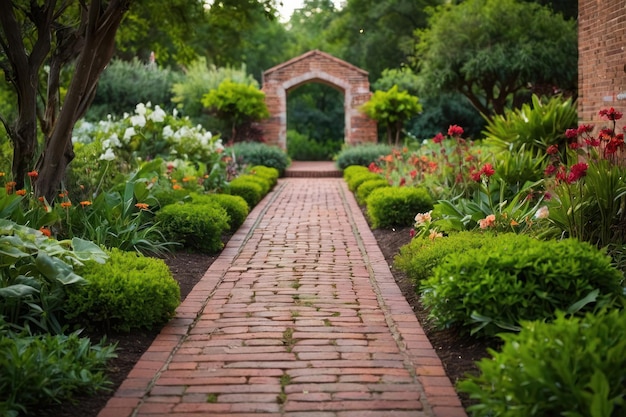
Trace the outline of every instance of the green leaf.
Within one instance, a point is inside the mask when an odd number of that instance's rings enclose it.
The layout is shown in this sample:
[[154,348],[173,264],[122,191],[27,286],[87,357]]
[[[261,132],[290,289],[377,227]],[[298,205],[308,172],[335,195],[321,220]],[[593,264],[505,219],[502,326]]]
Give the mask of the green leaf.
[[572,304],[567,310],[567,314],[572,314],[576,313],[586,306],[587,304],[591,303],[596,302],[597,298],[599,294],[599,290],[595,289],[588,294],[583,298]]
[[9,298],[20,298],[31,294],[35,294],[39,292],[37,289],[27,285],[21,284],[15,284],[4,288],[0,288],[0,297]]
[[39,252],[34,263],[42,275],[51,280],[55,280],[65,285],[80,283],[84,283],[85,281],[81,276],[77,275],[69,265],[59,259],[48,256],[45,252]]
[[99,246],[92,242],[80,238],[74,237],[72,240],[72,245],[73,251],[75,255],[79,260],[83,261],[92,260],[99,263],[103,264],[108,258],[108,256]]

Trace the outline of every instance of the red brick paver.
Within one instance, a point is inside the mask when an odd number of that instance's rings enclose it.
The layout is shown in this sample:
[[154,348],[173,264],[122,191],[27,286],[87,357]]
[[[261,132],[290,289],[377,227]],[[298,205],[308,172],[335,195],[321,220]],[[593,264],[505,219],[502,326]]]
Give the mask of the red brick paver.
[[283,180],[255,209],[177,311],[177,315],[163,330],[98,417],[218,416],[363,417],[460,417],[466,415],[455,392],[413,312],[397,286],[386,262],[354,199],[340,178],[301,179],[291,178]]

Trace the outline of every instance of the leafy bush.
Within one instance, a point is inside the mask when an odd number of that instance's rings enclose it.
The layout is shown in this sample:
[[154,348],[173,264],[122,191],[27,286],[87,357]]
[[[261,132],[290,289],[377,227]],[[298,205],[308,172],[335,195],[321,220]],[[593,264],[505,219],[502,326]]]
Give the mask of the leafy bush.
[[413,239],[410,243],[401,247],[399,252],[394,259],[394,267],[405,272],[412,282],[419,285],[422,281],[432,276],[432,272],[435,267],[443,262],[447,256],[456,256],[457,253],[461,253],[469,249],[481,248],[489,245],[493,245],[494,240],[492,236],[483,233],[463,231],[464,232],[453,233],[445,237],[431,239],[427,236],[417,237]]
[[189,190],[182,188],[174,189],[170,187],[165,188],[159,188],[155,190],[153,194],[155,198],[158,202],[158,208],[164,207],[170,204],[181,203],[187,202],[192,198]]
[[356,198],[359,204],[365,204],[367,198],[371,193],[372,191],[376,189],[385,187],[389,187],[388,181],[380,177],[377,179],[373,179],[367,180],[361,183],[356,190]]
[[250,173],[258,176],[268,180],[272,188],[277,184],[278,179],[280,175],[279,171],[275,168],[259,165],[250,167]]
[[233,152],[235,159],[239,164],[252,166],[259,165],[275,168],[279,171],[281,177],[284,173],[285,169],[289,166],[290,162],[287,154],[281,149],[279,147],[267,145],[256,142],[243,142],[239,143],[236,143],[228,149]]
[[368,168],[364,166],[360,165],[351,165],[343,169],[343,178],[347,183],[351,180],[354,175],[370,172]]
[[352,165],[359,165],[367,167],[373,162],[375,162],[381,157],[390,154],[393,148],[392,146],[383,144],[362,144],[359,145],[347,147],[340,151],[336,158],[336,163],[339,169],[343,170]]
[[243,223],[249,213],[249,207],[246,201],[241,197],[236,195],[218,194],[192,194],[192,204],[211,205],[218,204],[227,211],[229,219],[229,229],[233,231],[237,230]]
[[6,219],[0,219],[0,315],[14,328],[20,329],[27,325],[34,327],[38,331],[62,333],[62,326],[59,319],[66,302],[66,292],[71,287],[85,283],[84,279],[74,271],[74,268],[89,260],[103,262],[107,255],[93,243],[77,238],[61,241],[49,238],[40,231],[16,224]]
[[228,190],[232,195],[236,195],[242,197],[247,203],[250,208],[252,208],[260,202],[264,195],[262,186],[257,181],[253,181],[241,175],[230,182]]
[[565,130],[577,126],[578,118],[576,106],[571,98],[565,99],[559,95],[543,101],[538,96],[532,95],[532,105],[527,103],[518,109],[506,110],[504,115],[496,115],[488,123],[486,127],[486,143],[487,143],[506,152],[517,153],[522,149],[532,152],[536,155],[543,155],[550,145],[562,145],[566,144]]
[[79,338],[78,332],[68,335],[31,335],[24,332],[16,333],[9,331],[6,325],[0,321],[0,395],[0,415],[10,417],[21,415],[31,415],[32,408],[44,409],[48,405],[71,400],[75,394],[91,394],[108,387],[109,383],[105,376],[106,362],[115,356],[115,346],[92,345],[89,338]]
[[136,59],[132,61],[112,60],[105,70],[100,78],[95,98],[87,115],[89,120],[106,120],[108,114],[120,116],[125,112],[131,111],[137,103],[145,103],[150,102],[155,105],[160,105],[169,110],[173,109],[171,89],[175,82],[179,80],[180,74],[167,69],[154,66],[149,66]]
[[468,394],[478,403],[468,408],[476,417],[500,416],[504,417],[533,416],[546,416],[617,417],[626,415],[626,337],[626,310],[615,310],[577,317],[568,317],[560,312],[551,324],[542,321],[524,322],[520,334],[501,334],[504,344],[500,352],[490,351],[492,358],[482,360],[477,364],[481,375],[471,376],[458,384],[459,390]]
[[348,187],[350,191],[355,192],[361,184],[366,181],[382,179],[381,175],[368,171],[364,172],[352,174],[347,182]]
[[134,329],[152,329],[164,324],[171,318],[180,302],[180,290],[169,269],[163,260],[144,256],[134,252],[126,252],[115,248],[110,250],[109,259],[105,264],[87,263],[77,270],[87,280],[88,285],[74,287],[68,292],[67,319],[82,326],[93,328],[97,327],[119,331],[128,332]]
[[289,157],[293,160],[302,161],[330,161],[335,154],[341,150],[342,142],[334,140],[318,141],[310,138],[295,131],[289,130],[287,133],[287,149]]
[[205,253],[218,253],[223,247],[222,236],[229,228],[229,218],[226,210],[219,205],[182,204],[173,204],[164,207],[157,212],[155,217],[165,237],[169,240],[183,244],[185,248]]
[[250,182],[258,184],[261,188],[261,197],[265,196],[269,192],[271,188],[271,184],[269,180],[260,176],[255,175],[251,174],[244,174],[237,177],[241,182]]
[[400,226],[409,226],[414,223],[415,213],[422,213],[433,209],[433,201],[427,190],[423,188],[403,187],[385,187],[375,189],[366,199],[367,213],[373,228]]
[[494,241],[486,248],[470,249],[445,258],[433,271],[433,276],[423,282],[421,289],[423,302],[430,310],[431,317],[440,325],[450,325],[475,326],[471,331],[490,335],[502,330],[518,330],[521,321],[549,319],[553,318],[557,310],[569,311],[588,310],[594,306],[606,304],[622,293],[622,274],[611,266],[611,259],[603,252],[585,242],[569,239],[558,241],[539,241],[526,235],[500,234],[493,237]]

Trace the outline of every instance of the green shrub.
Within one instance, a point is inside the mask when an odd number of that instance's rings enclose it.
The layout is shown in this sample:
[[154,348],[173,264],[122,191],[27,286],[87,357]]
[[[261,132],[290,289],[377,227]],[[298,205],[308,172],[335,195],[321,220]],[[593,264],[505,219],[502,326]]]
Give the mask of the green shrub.
[[358,165],[352,165],[343,169],[343,178],[347,183],[351,180],[354,175],[370,172],[368,168],[364,166]]
[[68,294],[66,319],[85,327],[111,329],[118,331],[128,332],[134,329],[153,329],[166,323],[173,315],[180,302],[180,290],[169,269],[163,260],[144,256],[134,252],[127,252],[114,248],[109,253],[111,258],[104,264],[88,263],[78,269],[89,285],[72,287]]
[[355,173],[350,176],[350,178],[347,182],[348,187],[350,191],[355,192],[361,184],[366,181],[375,180],[383,178],[378,174],[372,172],[368,171],[359,173]]
[[110,383],[105,376],[106,362],[115,356],[115,346],[92,345],[89,338],[78,336],[78,332],[67,335],[32,335],[25,333],[15,333],[8,330],[4,324],[0,321],[0,396],[0,415],[10,417],[32,415],[35,408],[41,410],[52,404],[70,401],[77,394],[91,394],[108,387]]
[[257,205],[264,196],[262,186],[256,182],[240,176],[231,181],[229,185],[228,190],[232,195],[240,196],[246,201],[250,208],[252,208]]
[[381,144],[364,144],[347,147],[340,151],[336,158],[336,165],[342,170],[352,165],[359,165],[367,167],[373,162],[375,162],[381,157],[390,154],[393,148],[392,146]]
[[503,329],[517,330],[521,321],[551,319],[558,310],[585,310],[605,304],[622,293],[621,281],[623,277],[611,264],[611,260],[607,255],[590,244],[572,239],[557,241],[539,241],[526,235],[501,234],[494,236],[488,248],[470,249],[445,258],[433,271],[433,275],[422,283],[422,300],[435,322],[441,325],[456,324],[475,328],[471,331],[491,335]]
[[244,174],[237,177],[242,181],[252,182],[258,184],[261,188],[261,197],[265,196],[269,192],[271,188],[271,182],[267,179],[260,176],[255,175],[251,174]]
[[156,213],[156,219],[160,226],[163,233],[169,240],[180,243],[187,249],[207,253],[218,253],[223,247],[222,236],[229,228],[229,218],[226,210],[217,204],[213,205],[187,204],[173,204],[164,207]]
[[280,175],[279,171],[275,168],[259,165],[250,167],[250,172],[253,174],[268,180],[272,188],[277,184],[278,179]]
[[410,226],[414,223],[415,214],[420,213],[427,212],[433,208],[432,198],[426,189],[422,188],[404,187],[386,187],[373,190],[366,201],[367,214],[373,228],[383,228],[397,226]]
[[481,233],[469,231],[462,231],[464,232],[452,233],[446,237],[431,239],[427,236],[419,237],[414,238],[410,243],[401,247],[399,252],[394,261],[394,266],[398,269],[406,273],[413,283],[419,285],[421,281],[429,278],[432,274],[433,268],[440,264],[446,256],[454,256],[469,249],[480,248],[495,241],[492,236]]
[[249,213],[249,207],[246,201],[241,197],[236,195],[220,194],[192,194],[192,204],[211,205],[216,203],[226,210],[229,218],[229,229],[233,231],[237,230],[243,223]]
[[476,417],[499,416],[503,417],[540,416],[620,417],[626,415],[626,337],[626,310],[614,310],[609,312],[604,311],[599,314],[588,314],[583,317],[567,317],[560,312],[551,324],[542,321],[524,322],[520,334],[503,334],[504,344],[500,352],[491,351],[492,358],[483,359],[477,364],[481,375],[471,376],[458,384],[459,390],[468,394],[478,402],[467,409]]
[[283,175],[285,170],[289,165],[290,161],[286,153],[278,147],[255,142],[243,142],[239,143],[236,143],[228,150],[234,152],[236,163],[253,166],[258,165],[262,165],[268,167],[276,168],[281,176]]
[[363,182],[357,187],[356,192],[356,198],[359,204],[365,204],[367,198],[371,193],[374,190],[378,188],[389,187],[389,184],[387,180],[379,176],[379,178],[367,180]]
[[176,189],[170,187],[164,188],[159,188],[152,193],[158,202],[158,207],[161,208],[171,204],[182,203],[190,200],[190,191],[184,188]]
[[289,157],[293,160],[302,161],[328,161],[332,160],[332,157],[341,150],[342,142],[335,140],[319,141],[308,137],[296,131],[290,130],[287,133],[287,149]]

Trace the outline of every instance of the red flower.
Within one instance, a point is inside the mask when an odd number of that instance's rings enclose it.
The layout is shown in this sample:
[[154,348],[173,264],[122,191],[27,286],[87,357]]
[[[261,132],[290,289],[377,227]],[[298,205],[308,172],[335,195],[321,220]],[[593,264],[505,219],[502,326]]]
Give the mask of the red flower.
[[382,169],[381,168],[377,166],[375,162],[372,162],[368,167],[369,171],[375,173],[381,173],[382,171]]
[[609,128],[605,128],[599,131],[599,137],[601,140],[610,141],[613,136],[613,130]]
[[416,233],[415,229],[411,229],[409,232],[410,237],[412,238],[414,237]]
[[417,176],[417,170],[412,170],[410,173],[410,175],[411,179],[415,179]]
[[448,131],[448,136],[459,136],[463,135],[464,132],[463,128],[457,125],[450,125]]
[[570,173],[567,177],[567,181],[568,183],[572,183],[576,181],[587,174],[586,173],[588,166],[586,163],[578,163],[573,165],[570,169]]
[[589,133],[593,132],[594,128],[595,128],[594,125],[584,124],[583,124],[578,127],[578,134]]
[[613,121],[621,119],[623,115],[622,113],[616,110],[612,107],[608,109],[606,109],[600,110],[599,114],[601,118],[600,119]]
[[544,175],[546,176],[550,176],[554,174],[556,171],[556,166],[551,164],[552,165],[548,165],[544,171]]
[[25,196],[27,192],[26,191],[25,189],[21,189],[16,191],[16,194],[20,196]]
[[35,171],[31,171],[27,174],[32,180],[36,180],[38,177],[38,172],[34,170]]
[[608,154],[612,154],[616,153],[619,148],[623,147],[624,143],[623,134],[619,134],[614,137],[610,139],[609,144],[608,142],[604,151]]
[[481,170],[481,173],[485,174],[487,177],[491,177],[495,172],[495,169],[493,168],[491,164],[488,163],[484,165]]
[[42,234],[48,237],[51,237],[51,231],[48,229],[42,226],[39,230]]
[[592,137],[590,138],[586,138],[584,139],[585,143],[589,146],[596,147],[600,146],[600,140]]
[[567,129],[565,133],[566,138],[571,139],[576,139],[579,133],[577,129]]
[[583,146],[577,142],[572,142],[568,144],[568,147],[573,150],[579,149]]
[[399,185],[400,187],[404,186],[406,184],[406,180],[404,177],[400,179]]
[[555,145],[551,145],[547,148],[546,153],[550,155],[558,154],[558,147]]
[[471,179],[476,182],[482,181],[481,180],[481,172],[471,172],[470,175]]
[[433,139],[432,139],[434,143],[439,143],[443,142],[444,138],[444,137],[441,132],[439,133],[437,133]]

